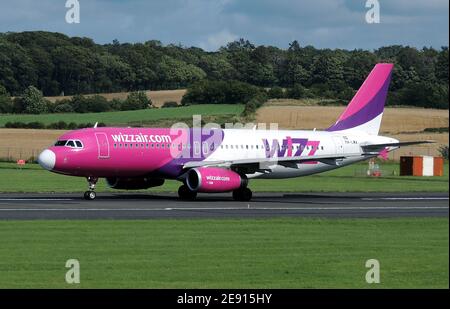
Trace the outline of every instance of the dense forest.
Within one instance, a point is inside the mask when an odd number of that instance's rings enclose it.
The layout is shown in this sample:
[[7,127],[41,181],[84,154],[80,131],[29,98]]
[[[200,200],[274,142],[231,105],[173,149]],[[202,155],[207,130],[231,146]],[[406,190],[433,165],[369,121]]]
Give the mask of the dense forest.
[[133,44],[115,41],[110,44],[100,45],[88,38],[70,37],[60,33],[38,32],[0,33],[0,86],[11,96],[21,96],[29,86],[35,86],[47,96],[146,90],[173,89],[191,86],[200,81],[238,81],[265,88],[280,87],[294,89],[305,89],[324,97],[348,99],[361,84],[375,63],[384,61],[396,63],[388,104],[448,108],[449,58],[448,47],[443,47],[439,50],[425,47],[419,50],[408,46],[386,46],[373,51],[362,50],[318,49],[293,41],[286,50],[271,46],[257,46],[244,39],[232,42],[215,52],[207,52],[199,48],[174,45],[165,45],[155,40]]

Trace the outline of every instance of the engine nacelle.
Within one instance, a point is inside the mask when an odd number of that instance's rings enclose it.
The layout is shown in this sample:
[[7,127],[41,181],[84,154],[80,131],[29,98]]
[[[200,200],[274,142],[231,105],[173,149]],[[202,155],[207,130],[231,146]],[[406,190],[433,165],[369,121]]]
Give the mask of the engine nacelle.
[[246,187],[248,183],[247,179],[242,177],[235,172],[227,169],[210,167],[203,168],[194,168],[189,171],[186,179],[186,183],[190,190],[197,192],[210,193],[216,193],[233,191],[242,187]]
[[112,178],[106,178],[108,186],[115,189],[132,190],[148,189],[148,188],[160,186],[164,184],[164,179],[157,179],[145,177],[133,178],[119,178],[116,177]]

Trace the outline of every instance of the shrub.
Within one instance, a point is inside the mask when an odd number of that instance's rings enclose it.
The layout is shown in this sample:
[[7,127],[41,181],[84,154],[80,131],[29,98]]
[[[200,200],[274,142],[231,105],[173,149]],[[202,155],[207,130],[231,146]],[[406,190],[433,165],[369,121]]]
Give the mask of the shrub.
[[46,127],[44,123],[40,122],[31,122],[27,124],[25,124],[25,128],[32,129],[44,129]]
[[166,101],[168,102],[164,102],[164,105],[163,103],[162,108],[170,108],[177,107],[180,105],[176,102],[172,101]]
[[152,103],[150,99],[147,97],[146,93],[142,91],[137,91],[139,92],[133,92],[129,94],[126,100],[122,103],[121,110],[125,111],[126,110],[136,110],[145,109],[151,107]]
[[262,106],[265,102],[267,102],[268,97],[266,95],[260,94],[254,97],[246,103],[242,116],[247,117],[255,113],[258,108]]
[[13,111],[13,103],[10,97],[5,95],[0,95],[0,113],[12,113]]
[[25,124],[22,122],[17,122],[19,121],[13,122],[7,121],[9,122],[5,123],[5,128],[17,129],[18,128],[25,128]]
[[113,98],[109,103],[111,110],[115,111],[119,111],[122,110],[122,107],[124,100],[119,99],[117,98]]
[[449,158],[449,146],[445,145],[444,145],[442,146],[441,146],[438,150],[442,157],[446,160],[450,159]]
[[287,93],[287,97],[291,99],[300,99],[308,97],[308,92],[306,88],[299,84],[295,84],[292,88],[288,89]]
[[73,113],[74,111],[73,106],[69,103],[62,103],[64,104],[60,104],[54,107],[54,113]]
[[76,129],[78,126],[75,122],[71,122],[67,125],[67,129],[72,130]]
[[78,113],[85,113],[89,112],[89,103],[84,96],[80,95],[76,95],[74,96],[73,96],[70,102],[71,105],[74,111]]
[[271,99],[280,99],[285,97],[285,94],[282,88],[277,86],[272,88],[267,92],[268,97]]
[[22,97],[25,112],[31,114],[39,114],[46,113],[47,111],[47,102],[44,98],[42,92],[33,86],[29,86],[25,91]]
[[209,81],[205,80],[196,83],[189,87],[182,100],[182,104],[185,105],[196,103],[197,104],[232,104],[245,103],[263,91],[260,88],[243,82],[235,81]]
[[67,129],[68,127],[67,123],[63,121],[60,121],[56,123],[52,123],[45,128],[52,129]]
[[95,112],[93,113],[101,112],[105,112],[111,110],[110,104],[109,103],[105,97],[99,95],[96,95],[86,98],[87,104],[88,102],[88,106],[87,108],[89,112]]

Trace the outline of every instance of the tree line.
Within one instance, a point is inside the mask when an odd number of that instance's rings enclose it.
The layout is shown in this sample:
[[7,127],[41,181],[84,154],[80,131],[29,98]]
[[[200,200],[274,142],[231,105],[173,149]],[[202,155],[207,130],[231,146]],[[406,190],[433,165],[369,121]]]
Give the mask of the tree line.
[[247,40],[241,39],[230,43],[215,52],[208,52],[196,47],[185,47],[173,44],[165,45],[156,40],[132,44],[115,41],[105,45],[96,44],[91,38],[69,37],[61,33],[39,32],[0,33],[0,84],[5,90],[3,95],[21,96],[30,85],[34,86],[47,96],[146,90],[173,89],[189,87],[200,87],[203,81],[221,82],[227,84],[237,81],[261,88],[275,88],[280,96],[279,88],[287,88],[298,97],[320,96],[327,98],[347,99],[351,97],[377,62],[391,62],[395,64],[388,105],[409,105],[440,108],[448,108],[448,47],[437,49],[425,47],[421,49],[398,45],[382,47],[372,51],[365,50],[317,49],[312,46],[303,46],[297,41],[291,42],[286,50],[271,46],[256,46]]
[[0,84],[0,113],[21,114],[67,113],[95,113],[113,111],[123,111],[147,109],[153,107],[151,99],[142,91],[137,91],[129,93],[126,99],[121,99],[115,98],[111,100],[107,100],[104,96],[96,95],[85,96],[78,94],[70,98],[66,98],[52,102],[45,98],[40,90],[33,86],[27,87],[22,95],[11,99],[4,87]]

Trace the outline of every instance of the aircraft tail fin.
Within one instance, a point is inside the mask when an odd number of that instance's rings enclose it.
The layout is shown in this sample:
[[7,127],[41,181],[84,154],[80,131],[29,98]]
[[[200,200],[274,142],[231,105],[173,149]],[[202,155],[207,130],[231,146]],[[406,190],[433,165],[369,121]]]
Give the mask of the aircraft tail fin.
[[393,64],[387,63],[380,63],[375,65],[371,72],[350,102],[345,110],[340,116],[334,125],[327,129],[327,131],[358,131],[373,135],[378,135],[380,127],[386,99],[391,78],[391,74],[393,69]]

